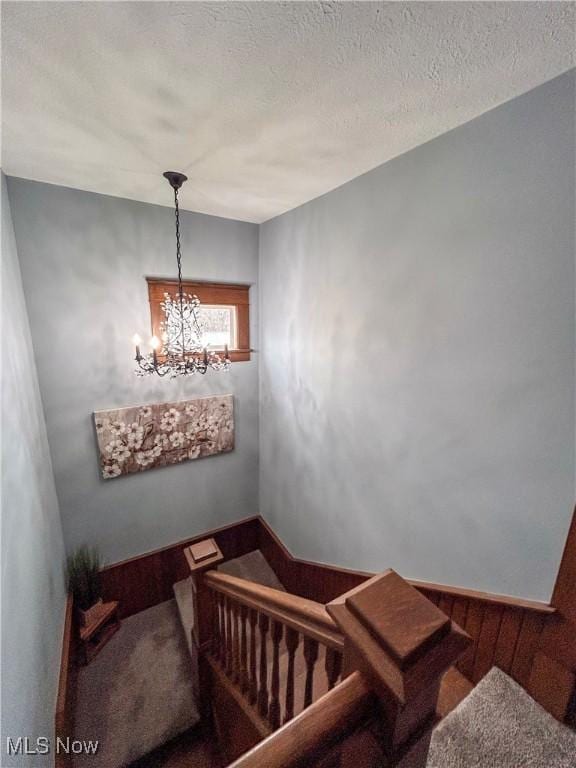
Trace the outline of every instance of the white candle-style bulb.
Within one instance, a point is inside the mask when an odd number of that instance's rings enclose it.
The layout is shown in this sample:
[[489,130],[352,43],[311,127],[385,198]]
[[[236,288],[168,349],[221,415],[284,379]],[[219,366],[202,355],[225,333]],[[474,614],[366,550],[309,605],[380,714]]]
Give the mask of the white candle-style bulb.
[[132,341],[135,346],[139,346],[141,344],[142,340],[140,336],[136,333],[132,338]]
[[157,336],[152,336],[149,343],[151,347],[153,350],[157,350],[160,346],[160,341]]

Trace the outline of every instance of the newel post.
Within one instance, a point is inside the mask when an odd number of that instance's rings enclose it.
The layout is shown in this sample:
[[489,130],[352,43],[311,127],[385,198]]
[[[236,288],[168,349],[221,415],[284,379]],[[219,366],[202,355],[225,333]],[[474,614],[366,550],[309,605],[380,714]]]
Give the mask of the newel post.
[[193,617],[192,634],[193,683],[194,689],[197,694],[200,713],[203,718],[210,714],[209,698],[204,694],[209,690],[209,682],[207,678],[207,671],[202,657],[210,648],[214,639],[215,614],[216,606],[214,600],[214,593],[209,590],[204,581],[204,574],[215,567],[225,559],[215,540],[211,538],[192,545],[184,550],[185,556],[190,570],[192,586]]
[[386,752],[392,764],[416,743],[425,765],[431,727],[434,723],[441,678],[446,671],[470,644],[470,637],[432,603],[391,569],[374,577],[328,604],[326,608],[345,636],[344,665],[345,674],[357,669],[362,672],[379,699],[383,721],[382,735]]

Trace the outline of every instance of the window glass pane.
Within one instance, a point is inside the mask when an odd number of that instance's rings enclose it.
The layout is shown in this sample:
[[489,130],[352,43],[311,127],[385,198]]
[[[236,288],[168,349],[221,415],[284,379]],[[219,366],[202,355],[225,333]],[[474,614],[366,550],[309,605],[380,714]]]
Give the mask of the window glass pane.
[[218,349],[223,349],[226,344],[231,349],[237,349],[236,336],[236,306],[214,305],[209,305],[201,304],[198,314],[203,333],[203,343],[207,346]]

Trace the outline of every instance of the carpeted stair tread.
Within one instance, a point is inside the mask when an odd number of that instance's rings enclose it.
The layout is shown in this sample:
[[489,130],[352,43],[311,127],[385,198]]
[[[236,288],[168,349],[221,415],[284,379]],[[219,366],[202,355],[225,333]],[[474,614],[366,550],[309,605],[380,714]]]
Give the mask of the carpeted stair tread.
[[255,550],[238,558],[227,561],[218,566],[219,571],[227,574],[252,581],[258,584],[279,590],[286,591],[271,567],[260,550]]
[[[557,721],[529,696],[523,688],[497,667],[493,667],[467,697],[433,731],[426,768],[573,768],[576,764],[576,733]],[[421,768],[416,754],[409,754],[398,768]]]
[[175,601],[171,600],[153,607],[123,620],[120,629],[90,664],[80,670],[78,681],[74,739],[99,740],[99,749],[95,755],[76,755],[73,762],[74,768],[119,768],[132,762],[196,724],[199,720],[193,689],[190,658],[183,639]]

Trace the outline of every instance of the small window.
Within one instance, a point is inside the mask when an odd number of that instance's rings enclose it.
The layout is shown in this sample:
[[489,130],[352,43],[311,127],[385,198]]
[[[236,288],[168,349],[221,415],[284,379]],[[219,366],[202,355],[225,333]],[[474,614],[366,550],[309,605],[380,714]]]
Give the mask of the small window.
[[[249,317],[249,286],[243,285],[195,282],[183,281],[183,292],[196,295],[200,301],[200,317],[204,330],[204,340],[207,346],[217,351],[228,345],[231,362],[246,361],[250,360]],[[154,278],[147,278],[151,316],[152,335],[162,338],[160,327],[165,318],[165,314],[161,305],[166,292],[173,297],[177,296],[178,285],[176,280],[165,280]]]
[[198,314],[204,331],[204,344],[216,350],[223,350],[227,345],[230,350],[237,349],[237,308],[233,305],[209,305],[201,304]]

